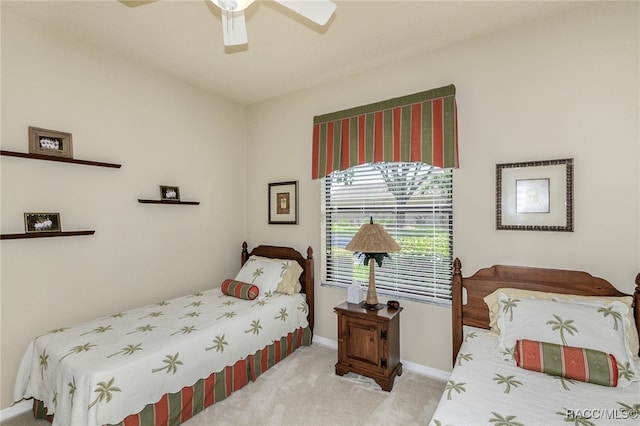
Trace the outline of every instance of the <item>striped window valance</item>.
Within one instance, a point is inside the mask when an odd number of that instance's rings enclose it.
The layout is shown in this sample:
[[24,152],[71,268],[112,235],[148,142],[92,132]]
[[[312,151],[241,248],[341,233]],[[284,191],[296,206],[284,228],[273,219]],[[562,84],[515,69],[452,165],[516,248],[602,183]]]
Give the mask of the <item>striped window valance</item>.
[[357,165],[380,162],[421,162],[442,168],[458,168],[457,114],[455,98],[455,85],[450,85],[440,88],[314,117],[312,167],[312,179],[321,178],[337,170],[344,170]]

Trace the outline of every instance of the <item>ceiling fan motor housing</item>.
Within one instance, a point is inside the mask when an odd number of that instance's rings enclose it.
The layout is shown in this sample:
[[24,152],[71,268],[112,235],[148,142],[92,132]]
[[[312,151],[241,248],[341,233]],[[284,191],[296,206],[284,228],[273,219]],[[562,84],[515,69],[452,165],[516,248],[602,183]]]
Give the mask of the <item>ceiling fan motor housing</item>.
[[215,0],[218,6],[223,10],[228,11],[243,10],[249,6],[255,0]]

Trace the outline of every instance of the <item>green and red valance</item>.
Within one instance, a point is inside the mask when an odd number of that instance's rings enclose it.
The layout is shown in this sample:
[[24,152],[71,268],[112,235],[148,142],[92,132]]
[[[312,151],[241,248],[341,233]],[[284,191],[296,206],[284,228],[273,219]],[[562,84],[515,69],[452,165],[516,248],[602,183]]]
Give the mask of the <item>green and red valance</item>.
[[455,85],[449,85],[444,87],[380,102],[314,117],[312,165],[312,179],[321,178],[337,170],[344,170],[357,165],[379,162],[422,162],[442,168],[458,168],[458,155],[457,112],[455,98]]

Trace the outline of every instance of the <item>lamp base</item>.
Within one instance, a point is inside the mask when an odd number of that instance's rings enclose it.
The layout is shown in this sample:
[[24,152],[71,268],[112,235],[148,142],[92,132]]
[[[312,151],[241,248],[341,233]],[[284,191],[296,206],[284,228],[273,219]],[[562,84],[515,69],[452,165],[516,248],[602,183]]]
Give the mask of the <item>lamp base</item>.
[[376,304],[369,304],[365,302],[367,301],[364,301],[360,303],[360,305],[363,309],[370,310],[379,310],[384,308],[386,306],[383,304],[378,303]]

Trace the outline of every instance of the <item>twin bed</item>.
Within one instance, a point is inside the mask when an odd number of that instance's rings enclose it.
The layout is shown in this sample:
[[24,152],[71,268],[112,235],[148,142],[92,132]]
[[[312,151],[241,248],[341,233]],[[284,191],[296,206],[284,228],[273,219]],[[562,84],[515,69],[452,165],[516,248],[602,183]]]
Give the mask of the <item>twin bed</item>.
[[13,399],[33,398],[35,418],[48,418],[55,425],[179,425],[208,406],[229,396],[301,346],[311,344],[313,326],[314,278],[312,249],[308,249],[306,258],[292,248],[260,245],[249,252],[244,242],[241,257],[242,267],[237,276],[207,290],[48,332],[32,340],[24,354],[17,378]]
[[430,425],[575,425],[638,424],[640,420],[640,368],[637,324],[640,324],[640,274],[636,280],[636,290],[633,296],[623,294],[608,282],[584,272],[526,267],[498,266],[482,269],[470,277],[462,278],[460,261],[455,259],[452,286],[453,358],[454,368]]
[[[249,252],[244,242],[241,257],[242,268],[236,277],[215,288],[76,325],[53,330],[33,340],[25,352],[16,383],[13,399],[34,398],[34,415],[61,425],[179,425],[210,405],[229,396],[301,346],[310,344],[313,330],[314,286],[313,255],[310,247],[306,257],[289,247],[259,246]],[[584,425],[637,424],[640,417],[640,377],[639,338],[636,324],[640,324],[640,273],[634,296],[621,293],[607,281],[583,272],[497,265],[463,278],[459,259],[455,259],[452,286],[453,358],[454,368],[430,425],[496,425],[511,426],[563,424]],[[258,281],[258,290],[249,284]]]

